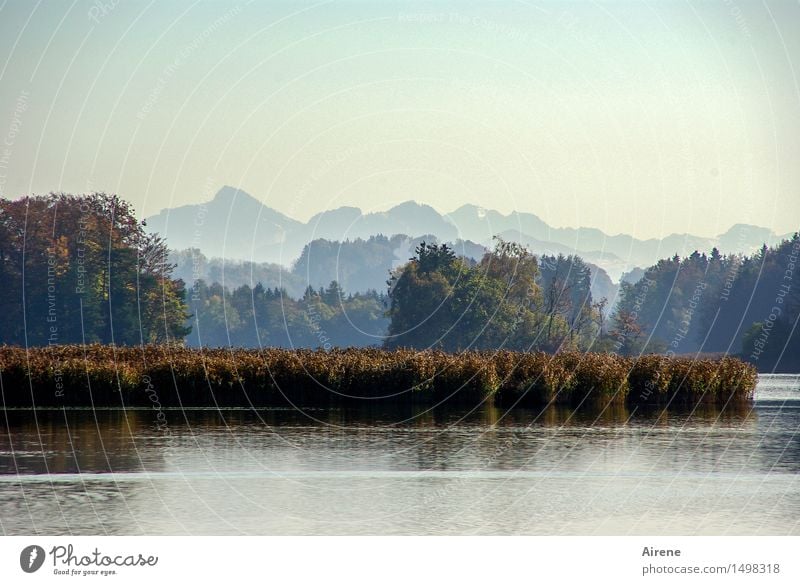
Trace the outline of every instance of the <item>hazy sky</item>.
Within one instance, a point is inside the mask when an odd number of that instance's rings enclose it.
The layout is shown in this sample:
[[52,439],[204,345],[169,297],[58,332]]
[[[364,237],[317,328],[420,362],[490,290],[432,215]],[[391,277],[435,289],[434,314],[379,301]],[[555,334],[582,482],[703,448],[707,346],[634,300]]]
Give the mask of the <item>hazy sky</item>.
[[412,198],[447,212],[467,202],[494,209],[532,211],[554,226],[589,226],[650,238],[678,231],[712,236],[739,222],[756,223],[783,233],[800,228],[800,3],[723,0],[716,2],[472,2],[454,1],[212,2],[115,0],[69,1],[0,0],[0,191],[5,198],[55,190],[120,192],[145,216],[167,207],[206,200],[223,184],[236,185],[289,216],[304,220],[319,210],[350,204],[372,212]]

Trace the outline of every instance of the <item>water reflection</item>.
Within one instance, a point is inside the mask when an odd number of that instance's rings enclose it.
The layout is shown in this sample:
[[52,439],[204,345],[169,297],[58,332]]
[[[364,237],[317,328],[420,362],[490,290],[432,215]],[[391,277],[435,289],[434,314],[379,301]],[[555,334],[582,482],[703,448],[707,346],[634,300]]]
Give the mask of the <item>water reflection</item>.
[[98,411],[13,411],[6,411],[0,426],[0,474],[52,474],[94,472],[131,471],[158,468],[160,459],[153,450],[141,451],[138,447],[147,444],[148,428],[152,424],[147,412],[102,410]]
[[709,406],[690,412],[630,411],[623,407],[574,410],[558,407],[535,410],[482,407],[471,410],[285,410],[167,411],[166,426],[156,428],[152,410],[106,411],[6,411],[0,418],[0,528],[5,533],[107,533],[111,534],[238,533],[299,534],[323,533],[436,534],[490,533],[601,534],[617,533],[796,534],[800,515],[800,446],[796,437],[800,422],[800,391],[796,379],[762,378],[755,406],[720,409]]

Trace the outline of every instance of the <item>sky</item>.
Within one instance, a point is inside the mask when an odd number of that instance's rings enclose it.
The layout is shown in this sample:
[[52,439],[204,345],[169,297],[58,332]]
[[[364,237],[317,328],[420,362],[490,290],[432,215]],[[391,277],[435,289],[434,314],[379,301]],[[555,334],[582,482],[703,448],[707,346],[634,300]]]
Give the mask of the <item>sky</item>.
[[680,232],[713,237],[737,223],[757,224],[783,234],[800,229],[800,5],[797,1],[553,1],[515,2],[425,1],[223,2],[116,0],[78,1],[0,0],[0,197],[15,198],[29,193],[107,191],[129,198],[142,218],[171,207],[209,200],[222,185],[234,185],[289,216],[303,221],[319,211],[349,205],[376,212],[412,198],[446,213],[468,203],[505,212],[533,212],[555,227],[594,227],[647,239]]

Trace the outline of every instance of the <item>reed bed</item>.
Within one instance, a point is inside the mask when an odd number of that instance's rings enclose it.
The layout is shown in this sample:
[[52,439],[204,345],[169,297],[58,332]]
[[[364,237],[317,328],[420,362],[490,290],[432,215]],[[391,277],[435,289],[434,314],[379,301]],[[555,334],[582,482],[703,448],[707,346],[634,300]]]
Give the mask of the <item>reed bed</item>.
[[91,345],[36,348],[0,347],[0,381],[2,385],[2,407],[266,407],[277,406],[324,407],[356,404],[475,405],[486,402],[507,407],[554,404],[606,406],[617,404],[683,407],[700,404],[728,405],[752,400],[757,377],[755,368],[735,358],[701,359],[647,355],[635,359],[600,353],[526,353],[506,351],[451,354],[439,351],[360,349],[309,350],[267,349],[193,349],[177,346],[121,347]]

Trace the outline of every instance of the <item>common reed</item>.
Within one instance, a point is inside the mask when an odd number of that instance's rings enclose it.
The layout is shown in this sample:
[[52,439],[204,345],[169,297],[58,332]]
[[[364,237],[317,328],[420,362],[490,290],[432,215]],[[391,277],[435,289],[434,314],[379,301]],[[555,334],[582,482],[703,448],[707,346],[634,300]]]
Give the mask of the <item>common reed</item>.
[[196,349],[166,345],[123,347],[89,345],[36,348],[0,347],[0,379],[2,383],[2,405],[9,407],[141,407],[157,403],[162,407],[253,407],[276,406],[322,407],[369,403],[377,404],[476,405],[483,401],[508,407],[553,404],[575,405],[648,404],[679,407],[702,403],[724,404],[751,401],[757,378],[755,368],[735,358],[701,359],[647,355],[635,359],[600,353],[527,353],[510,351],[449,353],[430,350],[334,349],[329,351],[300,349]]

